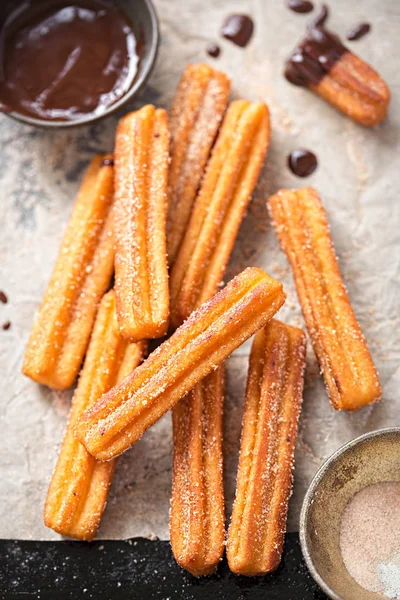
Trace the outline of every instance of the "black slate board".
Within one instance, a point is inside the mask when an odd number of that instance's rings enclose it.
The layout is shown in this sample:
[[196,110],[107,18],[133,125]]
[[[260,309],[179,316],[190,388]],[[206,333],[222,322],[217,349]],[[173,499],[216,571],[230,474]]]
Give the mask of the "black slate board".
[[285,548],[281,565],[275,573],[265,577],[249,578],[232,575],[224,559],[215,575],[205,578],[196,579],[185,572],[174,561],[169,543],[165,541],[152,541],[141,538],[124,541],[101,541],[90,543],[67,541],[47,542],[0,540],[0,596],[2,600],[51,600],[129,600],[153,599],[212,600],[260,600],[325,600],[326,597],[311,578],[303,561],[297,532],[286,535]]

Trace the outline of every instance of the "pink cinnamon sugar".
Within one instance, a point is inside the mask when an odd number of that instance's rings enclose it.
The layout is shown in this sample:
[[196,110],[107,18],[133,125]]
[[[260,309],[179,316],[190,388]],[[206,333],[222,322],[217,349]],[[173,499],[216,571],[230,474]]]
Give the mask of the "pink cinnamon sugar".
[[400,551],[400,482],[380,482],[366,487],[354,495],[346,507],[342,515],[340,535],[340,547],[344,563],[348,571],[355,581],[365,589],[372,592],[380,592],[384,597],[400,599],[400,589],[399,572],[395,563],[392,559]]

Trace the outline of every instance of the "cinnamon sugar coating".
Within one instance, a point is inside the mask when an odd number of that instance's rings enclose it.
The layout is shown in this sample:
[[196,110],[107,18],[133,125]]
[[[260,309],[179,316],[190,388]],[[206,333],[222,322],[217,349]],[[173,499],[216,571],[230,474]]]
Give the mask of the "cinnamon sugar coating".
[[145,342],[131,343],[120,335],[116,316],[114,291],[110,291],[103,298],[99,308],[84,365],[79,378],[79,382],[73,397],[71,409],[64,437],[47,495],[44,514],[45,525],[66,536],[84,540],[91,540],[95,535],[105,508],[115,466],[115,461],[100,462],[93,458],[77,440],[74,435],[74,428],[82,413],[100,397],[124,377],[132,372],[141,363],[146,346]]
[[289,497],[291,493],[295,442],[302,397],[306,341],[305,334],[299,329],[274,320],[255,335],[250,358],[242,431],[240,455],[237,479],[236,494],[227,540],[227,556],[230,569],[236,573],[249,576],[260,575],[273,571],[279,566],[283,547]]
[[101,460],[107,460],[125,451],[137,441],[149,427],[171,408],[201,380],[218,366],[239,346],[272,318],[285,300],[282,284],[258,268],[248,268],[236,277],[222,290],[195,312],[189,318],[171,337],[155,350],[135,372],[107,393],[91,408],[83,414],[76,428],[76,436],[94,456]]
[[239,100],[232,103],[229,107],[205,171],[200,190],[195,200],[190,219],[172,269],[170,281],[171,299],[171,319],[173,326],[177,327],[197,308],[216,293],[223,277],[240,225],[258,178],[268,147],[270,136],[269,110],[265,104]]
[[224,367],[221,365],[195,386],[188,395],[175,405],[172,412],[173,426],[173,482],[170,515],[170,533],[171,545],[174,556],[179,565],[196,576],[207,575],[215,571],[224,552],[225,524],[223,478],[223,409],[224,387]]
[[167,184],[169,139],[167,111],[148,105],[123,117],[118,124],[115,149],[115,233],[116,241],[115,264],[115,286],[118,320],[122,335],[133,340],[149,339],[163,336],[167,332],[169,313],[169,297],[166,249],[166,236]]
[[113,271],[114,251],[113,218],[112,212],[114,195],[112,163],[104,166],[103,161],[112,158],[112,155],[97,155],[92,161],[86,173],[76,200],[51,278],[45,293],[38,313],[35,319],[25,353],[22,370],[25,375],[38,382],[56,389],[66,389],[72,386],[77,376],[83,360],[92,330],[99,301],[109,286]]
[[329,229],[327,218],[317,192],[312,188],[303,188],[296,190],[282,190],[268,200],[268,206],[280,243],[290,262],[303,314],[326,385],[331,402],[335,409],[355,410],[380,399],[382,393],[378,375],[359,325],[354,314],[345,286],[342,280]]
[[230,80],[224,73],[214,69],[205,63],[189,64],[182,75],[169,115],[171,136],[171,160],[168,185],[168,223],[167,230],[168,258],[170,266],[173,264],[189,222],[192,209],[210,152],[227,106],[230,90]]

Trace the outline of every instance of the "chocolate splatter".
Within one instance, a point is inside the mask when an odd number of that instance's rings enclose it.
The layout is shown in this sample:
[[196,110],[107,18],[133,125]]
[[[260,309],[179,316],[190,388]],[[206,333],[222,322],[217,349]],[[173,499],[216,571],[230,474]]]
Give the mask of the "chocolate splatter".
[[368,23],[361,23],[355,27],[348,32],[347,36],[346,36],[348,40],[353,41],[358,40],[365,36],[370,30],[372,26]]
[[209,44],[206,49],[207,54],[215,58],[219,57],[221,51],[220,47],[216,44]]
[[224,21],[221,31],[221,35],[241,47],[245,47],[248,43],[253,35],[254,25],[253,20],[248,15],[240,14],[231,14]]
[[288,0],[287,4],[288,8],[295,12],[300,13],[308,13],[312,11],[314,7],[312,2],[308,0]]
[[297,149],[290,154],[288,158],[288,165],[291,170],[296,176],[301,177],[306,177],[312,174],[316,169],[318,165],[318,161],[316,155],[310,151],[305,149]]

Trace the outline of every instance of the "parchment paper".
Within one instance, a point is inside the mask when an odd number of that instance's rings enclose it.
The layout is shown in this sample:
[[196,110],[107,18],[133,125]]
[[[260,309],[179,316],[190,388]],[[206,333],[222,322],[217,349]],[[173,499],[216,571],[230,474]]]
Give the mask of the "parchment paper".
[[[278,317],[301,327],[302,319],[287,261],[279,248],[265,208],[266,197],[279,188],[313,184],[320,192],[327,210],[342,271],[354,308],[379,370],[384,390],[383,403],[352,414],[338,413],[330,407],[311,347],[309,351],[304,404],[296,452],[295,487],[290,507],[289,529],[297,530],[300,504],[308,484],[322,461],[343,443],[366,431],[400,423],[399,314],[399,243],[400,207],[398,187],[399,159],[399,97],[398,34],[400,22],[399,0],[364,0],[362,4],[343,0],[333,2],[329,26],[343,35],[349,28],[366,19],[372,23],[372,33],[350,46],[382,74],[393,91],[388,121],[372,130],[358,126],[308,91],[291,86],[282,77],[283,62],[303,32],[309,17],[290,12],[281,0],[238,1],[192,0],[185,2],[158,0],[156,4],[161,22],[162,40],[157,66],[145,91],[129,109],[151,102],[168,108],[180,75],[187,62],[206,60],[231,74],[234,95],[267,101],[272,112],[273,138],[266,165],[238,239],[226,280],[250,264],[260,266],[284,282],[289,298]],[[1,161],[0,178],[1,200],[0,287],[9,297],[9,304],[0,304],[0,324],[10,319],[12,325],[8,331],[0,330],[1,420],[0,536],[4,538],[35,539],[56,539],[60,536],[43,527],[42,518],[44,500],[68,412],[71,393],[54,392],[23,377],[20,372],[22,357],[32,320],[48,280],[81,177],[93,153],[112,149],[117,117],[96,124],[67,131],[46,131],[19,124],[4,116],[0,118]],[[120,460],[99,537],[118,538],[143,535],[168,539],[168,514],[171,478],[171,438],[170,415],[166,415]],[[249,342],[228,359],[226,414],[225,469],[228,507],[233,498]],[[245,51],[217,37],[223,19],[230,12],[245,12],[253,16],[256,26],[254,38]],[[289,152],[298,147],[310,148],[319,156],[320,166],[313,176],[303,181],[290,174],[285,163]],[[209,59],[204,51],[208,43],[217,41],[223,50],[219,60]]]

